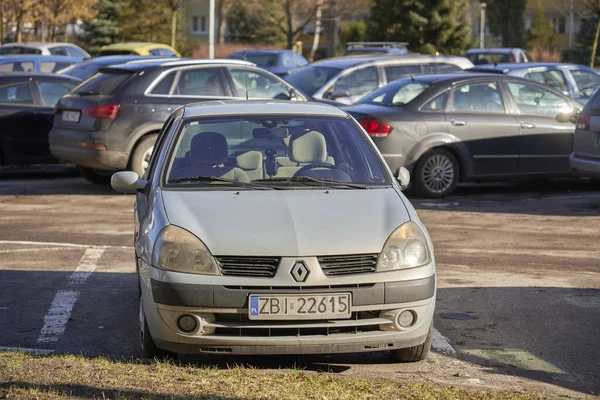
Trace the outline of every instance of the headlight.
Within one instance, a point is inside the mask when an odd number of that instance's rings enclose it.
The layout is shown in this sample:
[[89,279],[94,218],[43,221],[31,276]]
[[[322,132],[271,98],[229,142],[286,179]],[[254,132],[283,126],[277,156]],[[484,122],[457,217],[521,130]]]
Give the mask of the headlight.
[[376,270],[381,272],[409,268],[420,266],[429,263],[431,260],[427,244],[427,240],[422,230],[416,223],[409,221],[397,228],[388,238],[378,259]]
[[161,231],[154,246],[153,252],[152,263],[155,267],[165,270],[177,272],[197,274],[215,275],[219,275],[219,270],[216,261],[202,241],[191,233],[181,228],[171,225],[169,225]]

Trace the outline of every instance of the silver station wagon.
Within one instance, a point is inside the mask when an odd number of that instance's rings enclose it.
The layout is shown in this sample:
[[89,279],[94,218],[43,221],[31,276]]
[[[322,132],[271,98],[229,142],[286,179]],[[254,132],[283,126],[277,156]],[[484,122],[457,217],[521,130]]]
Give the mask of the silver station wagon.
[[118,172],[112,176],[112,187],[119,192],[136,193],[135,214],[135,250],[141,296],[139,317],[143,357],[168,356],[174,353],[199,354],[281,354],[392,351],[398,362],[420,361],[427,356],[431,343],[436,292],[435,263],[431,240],[412,205],[400,191],[408,185],[408,172],[402,167],[394,176],[364,130],[347,112],[325,104],[268,101],[232,102],[197,103],[179,108],[169,117],[160,134],[144,178],[131,171]]

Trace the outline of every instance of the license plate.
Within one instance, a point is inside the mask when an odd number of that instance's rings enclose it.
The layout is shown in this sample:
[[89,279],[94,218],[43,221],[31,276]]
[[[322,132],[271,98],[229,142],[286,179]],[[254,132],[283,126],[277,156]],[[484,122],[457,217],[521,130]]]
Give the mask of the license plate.
[[313,294],[291,295],[249,295],[249,319],[259,320],[324,319],[336,319],[349,318],[351,315],[351,297],[350,293],[341,293],[337,294]]
[[62,119],[63,121],[72,122],[79,122],[80,116],[80,112],[72,111],[63,111],[62,114]]

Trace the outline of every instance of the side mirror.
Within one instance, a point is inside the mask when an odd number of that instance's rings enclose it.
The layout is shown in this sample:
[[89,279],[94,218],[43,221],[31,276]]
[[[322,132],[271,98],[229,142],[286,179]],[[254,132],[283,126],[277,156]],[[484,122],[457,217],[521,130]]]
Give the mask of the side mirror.
[[123,193],[135,193],[139,191],[144,189],[147,185],[148,181],[141,179],[137,173],[132,171],[122,171],[116,173],[112,175],[111,180],[111,186],[115,191]]
[[400,190],[405,190],[408,186],[410,182],[410,174],[408,170],[404,167],[401,167],[397,169],[395,176],[398,181],[400,185]]
[[334,100],[344,97],[350,97],[350,93],[345,89],[337,88],[328,96],[329,99]]
[[562,123],[566,123],[570,122],[572,123],[576,123],[578,117],[579,111],[580,110],[572,110],[574,111],[560,113],[555,117],[556,121]]

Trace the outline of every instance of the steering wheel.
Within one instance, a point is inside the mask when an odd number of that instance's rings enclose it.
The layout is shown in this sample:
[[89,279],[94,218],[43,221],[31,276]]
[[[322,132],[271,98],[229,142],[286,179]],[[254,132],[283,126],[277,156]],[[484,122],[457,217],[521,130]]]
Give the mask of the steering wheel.
[[324,162],[315,162],[317,163],[312,163],[304,166],[297,171],[294,175],[295,176],[303,176],[300,174],[306,171],[318,168],[324,168],[332,170],[340,169],[340,167],[336,166],[336,165]]

